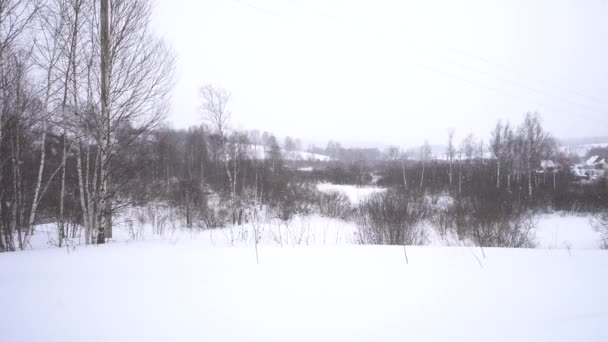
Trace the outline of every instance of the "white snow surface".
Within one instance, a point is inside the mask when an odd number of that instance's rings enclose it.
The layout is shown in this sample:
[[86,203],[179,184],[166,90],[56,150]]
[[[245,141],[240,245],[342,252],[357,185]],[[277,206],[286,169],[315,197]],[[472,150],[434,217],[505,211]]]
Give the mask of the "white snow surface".
[[538,219],[535,231],[536,239],[538,248],[559,249],[597,249],[601,247],[601,234],[594,230],[591,223],[592,218],[588,216],[562,215],[558,213],[541,215]]
[[366,199],[373,194],[382,192],[386,191],[386,188],[377,187],[371,186],[366,186],[344,185],[328,183],[317,183],[317,189],[322,192],[338,192],[342,193],[348,197],[352,204],[358,204],[362,202]]
[[[319,161],[328,161],[332,159],[328,156],[304,151],[291,151],[287,152],[282,150],[282,157],[287,160],[296,160]],[[249,145],[249,153],[252,158],[261,159],[265,159],[268,152],[264,146],[260,145]]]
[[602,142],[604,143],[599,143],[583,144],[573,145],[559,146],[559,150],[566,153],[572,153],[582,157],[586,155],[591,149],[595,148],[599,148],[608,147],[608,142]]
[[[105,245],[52,248],[48,241],[53,239],[53,225],[37,226],[38,233],[31,239],[33,250],[0,254],[0,330],[0,341],[406,341],[608,341],[608,251],[598,249],[600,236],[591,228],[588,217],[550,214],[539,217],[536,232],[538,249],[477,248],[460,243],[457,247],[445,247],[440,240],[428,241],[428,246],[406,247],[408,263],[402,246],[356,246],[356,227],[353,223],[316,216],[298,216],[287,222],[272,217],[235,227],[202,231],[182,228],[173,223],[166,224],[161,235],[149,224],[118,219],[113,241]],[[258,230],[259,243],[257,264],[254,227]]]
[[260,263],[256,264],[254,248],[205,248],[194,242],[170,244],[163,240],[78,248],[68,254],[64,248],[0,254],[0,301],[3,305],[0,315],[3,341],[350,341],[569,341],[608,341],[608,292],[608,252],[597,250],[576,251],[571,255],[564,250],[485,249],[485,259],[476,248],[412,247],[407,248],[409,264],[405,262],[403,247],[372,246],[260,248]]

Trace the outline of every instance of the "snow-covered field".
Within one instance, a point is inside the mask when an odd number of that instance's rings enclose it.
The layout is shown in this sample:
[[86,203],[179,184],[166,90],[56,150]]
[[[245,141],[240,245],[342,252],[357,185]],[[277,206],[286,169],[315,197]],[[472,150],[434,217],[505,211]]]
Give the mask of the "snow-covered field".
[[591,222],[592,217],[586,216],[562,215],[558,214],[543,215],[539,217],[535,232],[537,244],[537,248],[558,249],[599,249],[601,246],[601,235],[593,229]]
[[322,192],[333,192],[333,191],[342,193],[348,197],[352,204],[359,204],[373,194],[383,192],[387,189],[378,187],[370,186],[361,186],[361,187],[350,185],[343,185],[328,183],[317,183],[317,189]]
[[[268,216],[241,226],[210,230],[184,229],[174,222],[168,222],[159,229],[160,216],[148,217],[148,221],[117,219],[113,241],[103,246],[78,246],[76,238],[69,248],[52,248],[55,226],[40,225],[31,241],[34,250],[0,254],[0,341],[372,341],[608,341],[608,251],[599,249],[600,236],[592,228],[588,217],[551,214],[538,217],[535,233],[538,249],[481,248],[446,242],[429,231],[427,246],[357,246],[357,228],[354,223],[315,215],[298,216],[287,222]],[[343,191],[356,204],[382,188],[360,188],[321,184],[321,191]]]
[[[320,161],[328,161],[332,159],[328,156],[314,153],[303,151],[292,151],[283,153],[283,158],[287,160],[297,160]],[[268,152],[264,146],[258,145],[250,145],[249,154],[254,158],[261,159],[265,159]]]
[[601,148],[608,147],[608,142],[604,142],[602,143],[581,144],[575,145],[563,146],[559,146],[559,150],[562,152],[575,154],[582,157],[586,155],[591,149],[596,148]]
[[[116,220],[112,243],[120,244],[154,240],[176,245],[181,244],[195,244],[201,248],[226,247],[253,247],[257,235],[258,245],[266,247],[290,247],[309,246],[322,247],[354,245],[358,243],[358,230],[355,223],[314,214],[305,216],[298,215],[287,222],[276,218],[260,218],[256,221],[233,227],[205,230],[183,228],[174,223],[167,223],[161,234],[148,222],[142,224],[136,221],[132,225],[124,220]],[[533,233],[536,249],[554,249],[575,250],[600,249],[602,239],[600,234],[593,229],[590,216],[563,215],[559,213],[541,215],[535,219],[536,223]],[[441,237],[429,222],[424,222],[423,227],[425,238],[425,245],[437,247],[475,246],[472,241],[460,241],[451,236]],[[30,240],[30,249],[40,249],[55,248],[56,240],[56,227],[52,225],[42,225],[36,227],[36,232]],[[66,249],[83,248],[83,236],[72,240]]]
[[0,313],[1,341],[405,341],[606,341],[608,317],[608,251],[582,250],[570,254],[565,250],[485,249],[486,258],[476,248],[408,247],[409,265],[405,261],[402,247],[369,246],[262,248],[258,265],[253,248],[205,248],[194,242],[171,244],[160,240],[82,248],[68,253],[62,249],[55,249],[9,253],[0,256],[0,303],[4,304]]

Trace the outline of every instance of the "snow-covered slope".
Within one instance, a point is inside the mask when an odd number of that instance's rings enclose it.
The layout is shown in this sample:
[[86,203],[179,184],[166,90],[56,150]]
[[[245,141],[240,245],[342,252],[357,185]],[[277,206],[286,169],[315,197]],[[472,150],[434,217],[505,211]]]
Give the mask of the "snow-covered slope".
[[[287,160],[307,160],[328,161],[332,159],[329,156],[313,153],[302,151],[293,151],[287,152],[283,151],[282,157]],[[264,146],[258,145],[250,145],[249,152],[252,158],[263,159],[267,157],[268,151],[265,150]]]
[[596,148],[603,148],[608,147],[608,142],[605,142],[601,143],[580,144],[576,145],[564,145],[559,147],[559,150],[565,153],[569,153],[577,155],[582,157],[586,155],[591,149]]

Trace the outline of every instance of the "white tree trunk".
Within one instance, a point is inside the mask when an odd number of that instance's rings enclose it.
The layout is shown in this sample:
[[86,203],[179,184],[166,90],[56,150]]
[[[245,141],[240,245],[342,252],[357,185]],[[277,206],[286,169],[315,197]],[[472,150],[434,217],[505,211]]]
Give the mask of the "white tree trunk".
[[527,162],[528,172],[528,189],[529,195],[531,198],[532,194],[532,173],[530,161]]
[[401,161],[402,167],[403,184],[404,188],[408,189],[407,188],[407,182],[406,178],[404,160]]
[[451,188],[453,181],[453,161],[450,156],[449,165],[449,184],[450,188]]
[[32,226],[33,226],[35,219],[38,203],[38,198],[40,191],[45,162],[46,127],[44,124],[42,137],[41,142],[41,154],[39,167],[37,179],[34,194],[32,200],[32,204],[29,218],[25,233],[29,234]]
[[499,188],[500,188],[500,161],[501,160],[497,159],[497,172],[496,187]]
[[86,198],[82,172],[83,172],[82,165],[81,147],[81,143],[82,142],[78,141],[77,152],[77,167],[79,190],[79,198],[82,212],[84,228],[85,228],[85,243],[89,245],[90,239],[90,235],[91,229],[89,217],[89,209],[86,203],[87,203]]
[[63,162],[62,171],[61,185],[60,194],[60,201],[59,224],[59,229],[58,244],[60,248],[62,246],[63,240],[66,237],[65,234],[64,205],[65,195],[65,188],[66,166],[67,152],[66,148],[67,142],[67,133],[64,128],[63,138],[62,157]]
[[423,158],[422,165],[421,179],[420,184],[420,190],[422,190],[423,186],[424,177],[425,167],[425,162]]
[[105,243],[105,231],[106,227],[109,223],[107,210],[108,202],[112,200],[108,196],[108,185],[110,162],[110,130],[111,124],[109,96],[110,88],[110,79],[109,70],[110,54],[109,11],[109,0],[101,0],[100,5],[100,22],[101,64],[101,126],[99,130],[100,146],[100,164],[99,162],[100,174],[99,205],[97,209],[98,213],[97,243]]

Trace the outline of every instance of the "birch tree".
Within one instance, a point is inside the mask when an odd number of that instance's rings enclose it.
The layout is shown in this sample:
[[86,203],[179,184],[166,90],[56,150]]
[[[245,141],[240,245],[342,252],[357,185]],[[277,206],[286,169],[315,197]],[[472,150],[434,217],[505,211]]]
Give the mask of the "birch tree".
[[519,129],[519,133],[522,141],[522,157],[525,164],[525,168],[527,176],[528,192],[528,196],[532,197],[533,191],[533,173],[540,164],[543,148],[547,144],[547,140],[550,139],[546,132],[542,129],[540,117],[537,113],[527,113],[523,122]]
[[[27,125],[32,122],[33,116],[27,118],[23,116],[30,108],[32,94],[27,94],[28,89],[26,72],[29,67],[31,52],[31,42],[26,38],[29,34],[28,30],[40,8],[40,2],[32,0],[27,1],[5,0],[0,0],[0,151],[11,151],[10,158],[8,153],[0,154],[0,185],[5,179],[5,168],[11,163],[13,182],[17,181],[22,170],[19,159],[21,143],[19,137],[24,127],[21,120],[28,119]],[[10,209],[13,213],[12,223],[8,224],[0,219],[0,241],[4,237],[4,243],[0,242],[0,251],[7,250],[14,250],[13,234],[17,228],[19,233],[19,244],[21,248],[27,235],[23,237],[21,232],[25,223],[20,220],[18,228],[17,215],[18,210],[23,217],[25,206],[18,209],[13,205],[23,205],[26,199],[18,195],[23,189],[18,186],[22,184],[14,183],[12,187],[13,192],[12,201],[5,200],[9,194],[10,189],[0,189],[0,218],[4,210],[8,210],[7,203],[13,204]],[[46,132],[44,129],[41,138],[41,146],[45,146]],[[44,161],[44,151],[40,159]],[[12,131],[12,137],[7,136]],[[43,161],[40,165],[43,171]],[[36,203],[35,199],[30,203]],[[35,211],[34,207],[30,211]]]
[[422,168],[421,172],[420,189],[421,190],[423,189],[425,170],[425,166],[428,159],[430,158],[431,154],[431,148],[427,141],[425,141],[423,145],[420,148],[420,157]]
[[[100,110],[94,121],[94,135],[99,145],[99,190],[96,200],[97,232],[96,243],[104,243],[106,236],[111,236],[111,228],[112,202],[116,191],[112,183],[111,163],[114,150],[119,145],[123,146],[155,126],[166,114],[168,107],[168,95],[173,85],[175,58],[173,52],[164,42],[153,35],[150,28],[152,10],[150,0],[101,0],[99,11],[100,73],[99,105]],[[122,141],[113,138],[124,125],[132,127],[130,134],[121,137]]]
[[455,135],[454,129],[449,129],[448,132],[448,142],[446,150],[446,155],[449,165],[449,171],[448,169],[449,174],[448,179],[449,177],[449,185],[451,188],[453,181],[453,165],[454,159],[456,152],[454,144],[454,133]]

